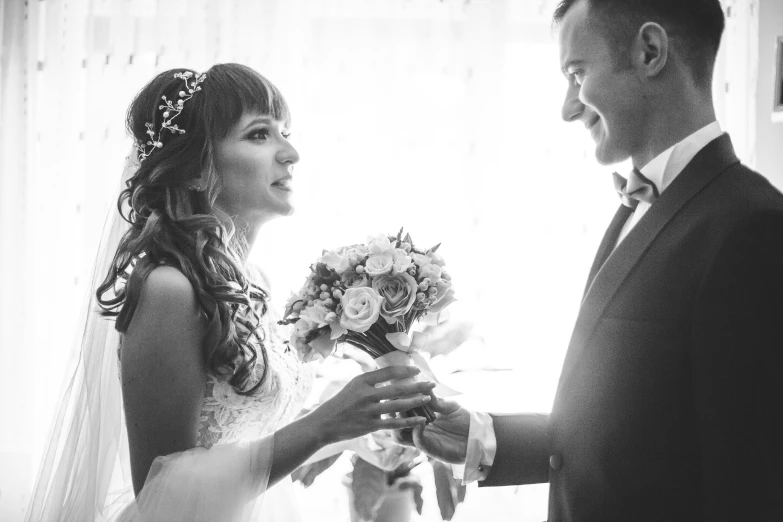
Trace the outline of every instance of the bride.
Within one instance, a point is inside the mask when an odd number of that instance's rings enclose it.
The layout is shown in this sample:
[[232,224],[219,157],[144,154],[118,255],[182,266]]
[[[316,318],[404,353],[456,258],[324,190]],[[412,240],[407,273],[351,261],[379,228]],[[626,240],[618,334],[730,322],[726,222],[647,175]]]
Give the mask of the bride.
[[127,126],[137,145],[128,163],[116,214],[106,227],[93,281],[100,315],[91,301],[83,315],[84,328],[77,363],[58,414],[27,515],[27,520],[235,521],[281,519],[271,500],[275,485],[324,447],[378,430],[407,428],[423,424],[424,418],[396,418],[390,414],[425,404],[434,383],[379,385],[414,375],[418,370],[402,366],[376,370],[354,378],[340,392],[309,413],[296,419],[311,385],[311,369],[300,361],[311,358],[313,347],[288,345],[268,308],[269,292],[261,273],[245,263],[260,227],[270,219],[291,214],[291,178],[299,154],[288,140],[289,110],[280,92],[257,72],[239,64],[220,64],[200,75],[184,68],[161,73],[140,91],[127,112]]

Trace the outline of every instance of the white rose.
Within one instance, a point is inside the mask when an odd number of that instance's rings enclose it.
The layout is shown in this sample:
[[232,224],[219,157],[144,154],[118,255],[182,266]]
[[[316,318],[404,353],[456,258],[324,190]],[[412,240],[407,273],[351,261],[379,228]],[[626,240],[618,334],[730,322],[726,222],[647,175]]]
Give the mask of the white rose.
[[391,272],[394,265],[394,259],[393,255],[390,251],[389,253],[379,254],[372,254],[365,263],[365,271],[372,277],[388,274]]
[[425,255],[421,254],[414,253],[411,257],[416,265],[420,267],[431,263],[432,262],[431,258]]
[[379,316],[383,298],[376,293],[372,288],[365,287],[347,289],[341,300],[343,308],[340,320],[340,325],[349,330],[361,333],[366,332],[377,320]]
[[405,272],[412,264],[412,259],[405,250],[398,248],[395,252],[393,256],[393,268],[392,273],[395,274]]
[[391,243],[387,236],[383,234],[375,234],[377,235],[368,237],[368,249],[370,254],[375,255],[388,253],[392,252],[394,248]]
[[338,274],[341,274],[350,267],[349,258],[335,251],[331,251],[326,253],[317,260],[319,263],[323,263]]

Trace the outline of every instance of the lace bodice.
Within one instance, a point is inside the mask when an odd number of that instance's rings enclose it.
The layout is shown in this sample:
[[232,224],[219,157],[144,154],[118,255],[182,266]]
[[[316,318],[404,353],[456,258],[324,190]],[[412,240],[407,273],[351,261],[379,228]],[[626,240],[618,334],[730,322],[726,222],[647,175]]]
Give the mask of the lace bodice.
[[[265,346],[267,350],[269,365],[265,382],[252,397],[236,394],[229,383],[217,381],[214,377],[208,376],[198,431],[198,445],[207,448],[217,444],[256,439],[268,434],[293,421],[301,409],[312,387],[313,371],[310,365],[302,364],[294,350],[288,348],[285,342],[283,328],[277,325],[276,318],[271,310],[262,319],[262,326],[266,334]],[[259,363],[255,367],[259,378],[263,370],[263,365]]]

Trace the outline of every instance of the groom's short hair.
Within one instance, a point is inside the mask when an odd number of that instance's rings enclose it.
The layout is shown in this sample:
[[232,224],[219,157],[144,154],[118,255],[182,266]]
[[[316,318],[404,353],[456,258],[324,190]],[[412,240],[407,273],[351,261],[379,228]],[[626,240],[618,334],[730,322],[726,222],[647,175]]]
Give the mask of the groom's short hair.
[[[702,88],[710,88],[716,58],[725,24],[725,17],[719,0],[585,0],[588,5],[591,18],[599,27],[612,45],[616,60],[626,62],[630,59],[629,46],[641,25],[647,22],[656,22],[666,29],[670,36],[680,42],[680,48],[684,50],[683,58],[690,67],[695,81]],[[581,0],[561,0],[553,15],[553,22],[556,27],[572,6]]]

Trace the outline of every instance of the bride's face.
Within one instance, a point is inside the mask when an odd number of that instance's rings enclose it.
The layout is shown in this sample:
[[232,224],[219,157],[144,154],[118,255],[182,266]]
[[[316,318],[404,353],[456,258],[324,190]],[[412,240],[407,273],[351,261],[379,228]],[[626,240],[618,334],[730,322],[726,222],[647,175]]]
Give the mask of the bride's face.
[[291,199],[293,166],[299,159],[298,153],[288,140],[289,133],[284,123],[268,115],[257,113],[244,113],[222,139],[215,143],[215,166],[223,187],[216,202],[231,216],[241,216],[249,220],[261,222],[280,216],[290,215],[293,211]]

